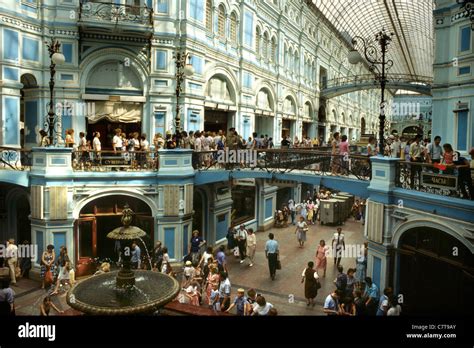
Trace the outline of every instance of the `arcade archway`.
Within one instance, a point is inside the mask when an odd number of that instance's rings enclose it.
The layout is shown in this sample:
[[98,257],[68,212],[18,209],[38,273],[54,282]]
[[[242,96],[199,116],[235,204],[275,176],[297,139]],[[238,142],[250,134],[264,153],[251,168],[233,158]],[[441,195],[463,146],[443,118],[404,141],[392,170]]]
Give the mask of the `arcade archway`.
[[79,217],[75,222],[74,238],[75,252],[74,258],[77,265],[78,276],[88,274],[94,271],[94,266],[90,264],[90,260],[97,258],[102,259],[109,258],[113,261],[118,261],[118,255],[115,250],[115,242],[107,238],[107,234],[115,228],[122,226],[121,219],[124,206],[128,205],[135,213],[132,224],[139,227],[148,234],[139,241],[139,245],[142,251],[142,256],[146,256],[146,251],[153,247],[154,237],[154,220],[150,206],[140,199],[129,196],[119,195],[113,195],[99,198],[88,203],[80,210]]
[[398,293],[403,295],[403,312],[410,315],[446,315],[451,314],[459,315],[471,313],[474,303],[472,296],[474,289],[474,257],[468,248],[457,239],[443,231],[434,228],[424,227],[417,227],[407,231],[401,236],[396,253],[396,274],[398,274]]

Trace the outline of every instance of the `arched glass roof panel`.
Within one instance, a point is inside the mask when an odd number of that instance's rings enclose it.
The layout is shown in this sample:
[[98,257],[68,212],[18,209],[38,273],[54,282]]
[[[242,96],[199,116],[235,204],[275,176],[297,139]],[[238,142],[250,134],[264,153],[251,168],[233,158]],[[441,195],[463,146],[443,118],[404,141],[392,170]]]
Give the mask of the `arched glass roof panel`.
[[388,73],[408,75],[416,81],[418,77],[433,78],[434,37],[433,20],[434,0],[312,0],[313,3],[344,37],[351,37],[360,36],[369,41],[373,41],[376,34],[384,28],[389,33],[394,33],[393,40],[389,48],[388,57],[395,63]]

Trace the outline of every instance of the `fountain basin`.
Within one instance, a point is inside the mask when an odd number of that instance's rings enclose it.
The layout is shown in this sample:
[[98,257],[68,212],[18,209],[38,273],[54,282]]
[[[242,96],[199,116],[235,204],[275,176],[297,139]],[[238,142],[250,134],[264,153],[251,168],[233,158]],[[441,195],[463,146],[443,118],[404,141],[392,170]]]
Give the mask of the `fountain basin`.
[[106,273],[94,276],[83,281],[78,284],[70,290],[67,295],[67,301],[68,305],[77,310],[90,315],[126,315],[151,314],[173,300],[178,294],[180,290],[180,284],[173,278],[163,273],[141,270],[135,270],[135,285],[129,289],[121,289],[116,287],[116,279],[118,271]]

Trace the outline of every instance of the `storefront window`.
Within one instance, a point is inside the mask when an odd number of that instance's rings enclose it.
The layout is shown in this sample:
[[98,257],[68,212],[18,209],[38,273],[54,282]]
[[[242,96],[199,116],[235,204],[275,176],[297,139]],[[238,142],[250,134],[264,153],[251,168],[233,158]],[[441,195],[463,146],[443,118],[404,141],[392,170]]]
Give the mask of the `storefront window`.
[[255,187],[251,186],[242,186],[238,185],[240,186],[235,186],[232,190],[232,198],[233,202],[232,211],[232,222],[238,224],[255,219]]

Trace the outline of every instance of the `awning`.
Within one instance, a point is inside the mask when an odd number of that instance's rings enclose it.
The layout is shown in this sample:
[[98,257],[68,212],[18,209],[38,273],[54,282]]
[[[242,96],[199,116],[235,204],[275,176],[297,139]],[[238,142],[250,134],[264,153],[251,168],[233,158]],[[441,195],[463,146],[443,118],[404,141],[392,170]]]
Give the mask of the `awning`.
[[91,113],[86,116],[90,125],[98,122],[102,120],[106,120],[110,122],[121,123],[134,123],[141,122],[142,108],[142,103],[132,102],[121,102],[99,101],[94,102],[95,107],[87,111]]

